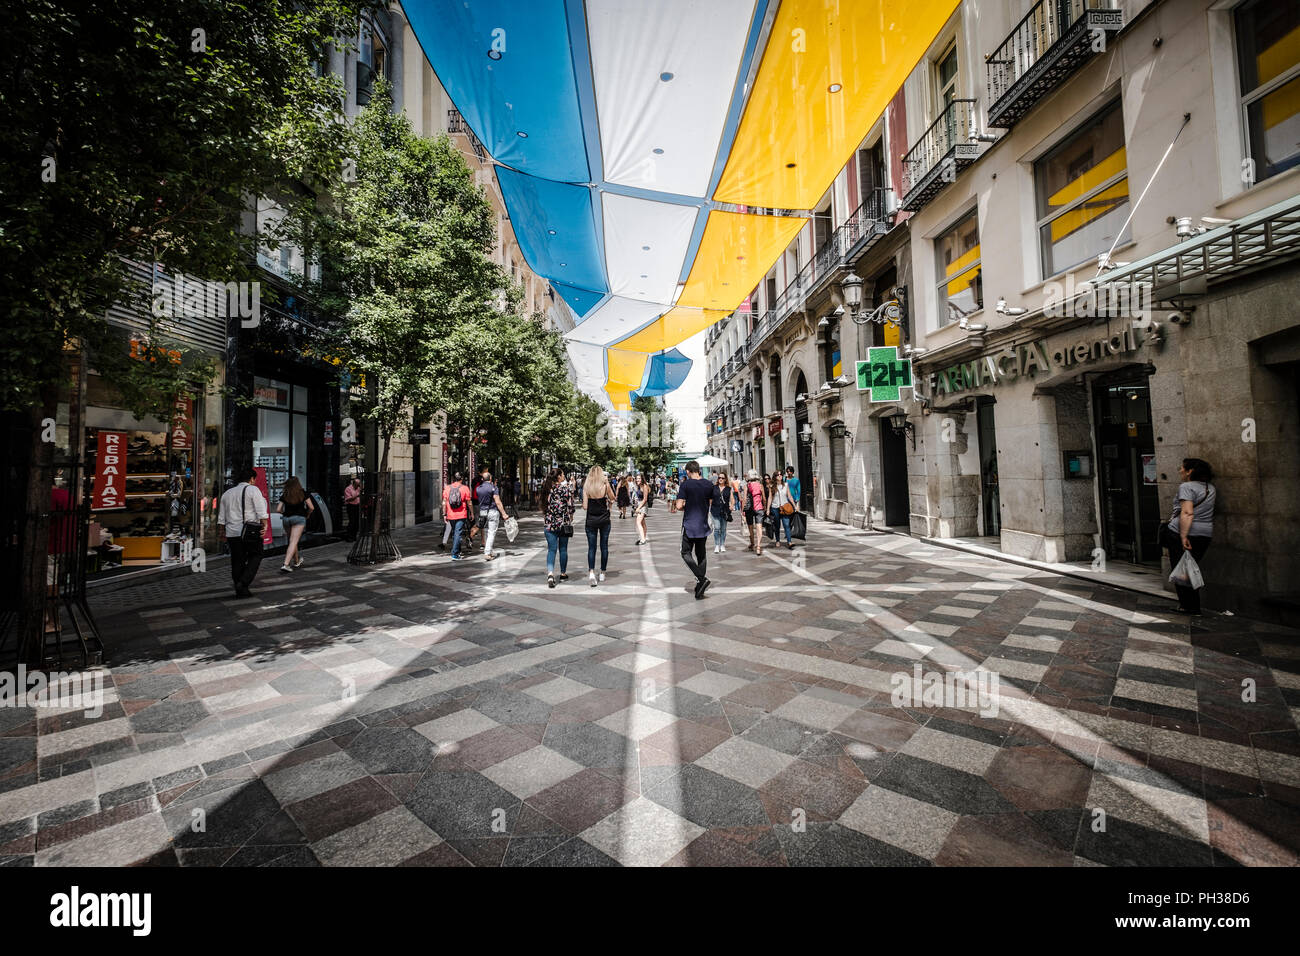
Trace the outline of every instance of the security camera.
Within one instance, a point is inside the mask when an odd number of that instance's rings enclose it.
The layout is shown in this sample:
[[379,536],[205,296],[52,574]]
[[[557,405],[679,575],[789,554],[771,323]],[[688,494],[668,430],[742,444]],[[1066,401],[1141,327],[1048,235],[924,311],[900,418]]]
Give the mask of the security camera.
[[980,323],[970,323],[967,317],[963,316],[959,322],[959,330],[977,333],[987,331],[989,325]]
[[1177,311],[1169,313],[1166,317],[1167,321],[1172,324],[1181,326],[1190,323],[1191,319],[1190,309],[1185,311]]

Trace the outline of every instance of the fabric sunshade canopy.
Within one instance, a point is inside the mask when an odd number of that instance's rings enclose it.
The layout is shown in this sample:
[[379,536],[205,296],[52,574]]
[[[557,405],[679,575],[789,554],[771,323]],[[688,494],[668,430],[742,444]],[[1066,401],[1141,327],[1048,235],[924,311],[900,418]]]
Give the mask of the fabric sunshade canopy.
[[658,356],[737,309],[808,220],[797,215],[756,214],[752,208],[809,209],[826,190],[953,10],[958,0],[406,0],[403,10],[440,80],[469,127],[490,152],[517,240],[532,271],[546,278],[575,315],[575,328],[565,336],[578,388],[624,409],[634,394],[664,394],[684,381],[685,357]]

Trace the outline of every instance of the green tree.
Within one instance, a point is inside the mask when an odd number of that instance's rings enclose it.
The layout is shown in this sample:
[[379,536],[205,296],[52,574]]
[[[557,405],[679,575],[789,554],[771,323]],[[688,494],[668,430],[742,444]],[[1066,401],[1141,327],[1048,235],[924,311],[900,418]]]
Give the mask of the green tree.
[[682,445],[677,436],[678,425],[674,417],[666,412],[659,400],[651,396],[638,396],[633,402],[628,424],[627,437],[627,455],[632,458],[636,470],[646,474],[653,474],[666,468]]
[[[318,349],[366,377],[374,404],[365,412],[383,442],[379,470],[381,502],[388,499],[390,479],[388,461],[392,439],[412,422],[428,420],[442,407],[455,419],[456,411],[447,401],[467,369],[502,350],[500,303],[518,301],[505,273],[487,257],[495,239],[494,215],[463,159],[445,134],[429,140],[416,135],[405,115],[392,113],[390,90],[382,81],[354,124],[355,180],[342,189],[330,209],[302,211],[289,225],[291,235],[323,263],[322,277],[311,292],[329,327]],[[380,511],[376,508],[374,530],[379,531]]]
[[[123,259],[160,263],[166,271],[225,281],[248,280],[257,237],[247,226],[249,202],[289,182],[326,185],[339,178],[346,135],[338,78],[316,71],[336,36],[352,36],[365,3],[360,0],[244,0],[236,5],[223,0],[31,0],[13,7],[5,22],[7,48],[22,52],[0,76],[0,312],[7,322],[0,353],[6,373],[0,384],[0,410],[26,415],[33,438],[21,561],[26,634],[39,637],[53,448],[40,440],[40,421],[55,416],[68,350],[83,349],[91,364],[108,366],[125,346],[104,318],[109,305],[132,294]],[[174,395],[175,372],[170,363],[143,362],[124,389],[141,415]]]
[[524,317],[508,312],[496,312],[475,323],[463,325],[434,349],[440,373],[442,406],[450,417],[476,434],[482,429],[490,452],[506,457],[521,457],[548,450],[569,460],[588,460],[594,440],[594,413],[581,401],[568,380],[564,346],[558,333],[544,329],[542,313]]

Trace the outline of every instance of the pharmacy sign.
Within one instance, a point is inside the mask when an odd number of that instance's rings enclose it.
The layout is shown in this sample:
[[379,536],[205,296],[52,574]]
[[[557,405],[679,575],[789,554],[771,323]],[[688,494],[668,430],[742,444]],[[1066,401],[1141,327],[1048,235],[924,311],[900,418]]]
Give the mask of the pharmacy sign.
[[912,364],[910,359],[899,359],[897,347],[873,347],[868,350],[869,360],[856,362],[857,389],[868,392],[870,402],[899,401],[901,389],[913,387]]

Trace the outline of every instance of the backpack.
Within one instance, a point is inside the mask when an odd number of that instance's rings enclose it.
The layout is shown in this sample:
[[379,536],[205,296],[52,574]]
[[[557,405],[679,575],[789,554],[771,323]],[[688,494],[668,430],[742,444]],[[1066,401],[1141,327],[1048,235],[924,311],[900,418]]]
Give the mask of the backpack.
[[455,482],[450,488],[448,494],[448,504],[451,509],[457,510],[461,508],[463,502],[461,492],[461,485]]

